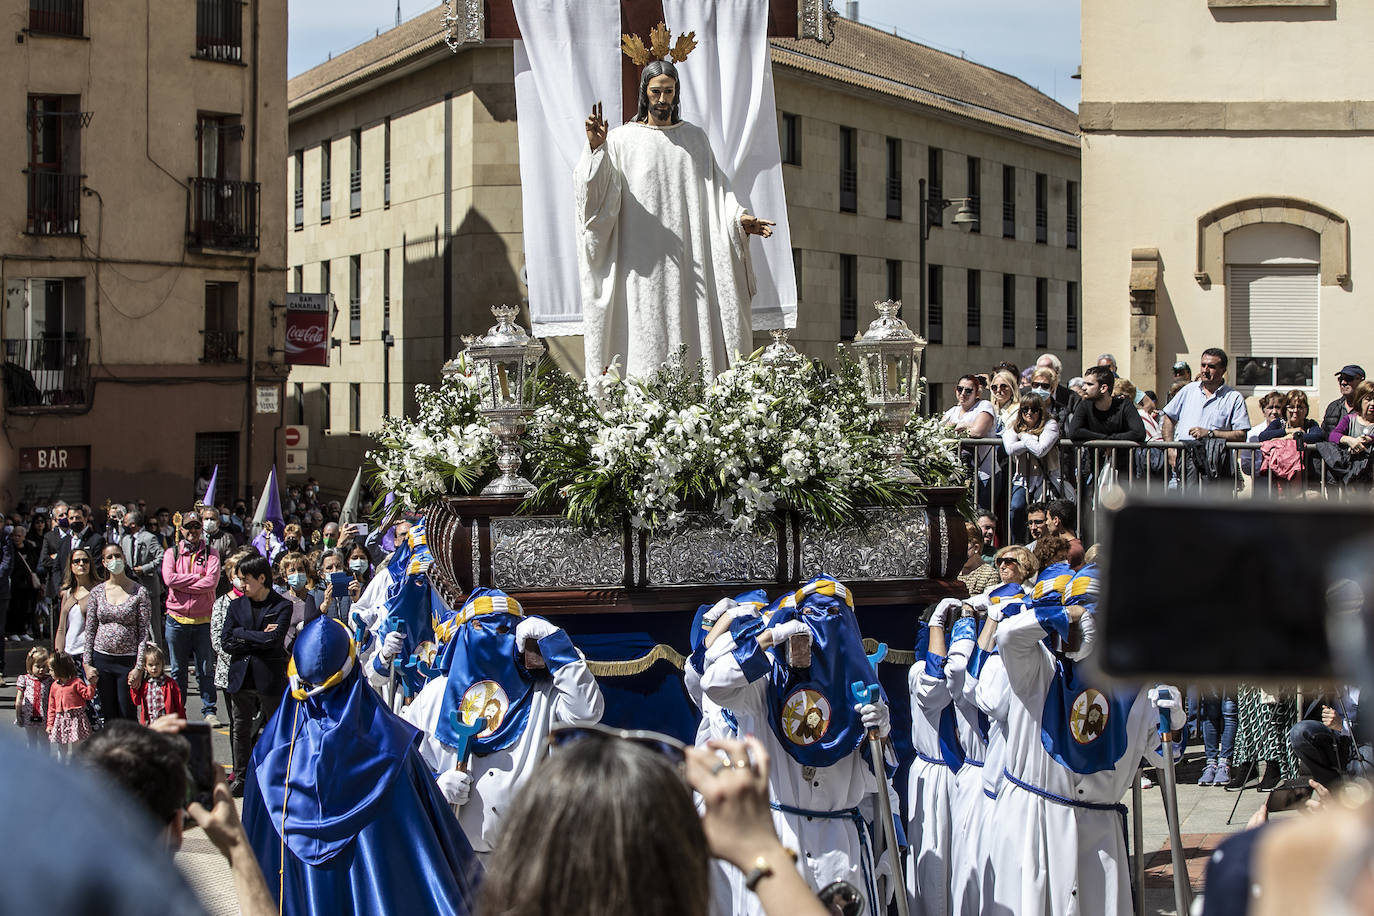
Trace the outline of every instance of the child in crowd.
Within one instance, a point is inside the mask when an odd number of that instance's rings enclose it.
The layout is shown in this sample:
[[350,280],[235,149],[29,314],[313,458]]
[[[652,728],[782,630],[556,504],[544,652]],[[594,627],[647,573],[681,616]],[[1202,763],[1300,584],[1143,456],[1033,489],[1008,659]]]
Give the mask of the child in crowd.
[[52,653],[47,647],[35,646],[29,650],[26,661],[26,673],[16,680],[16,724],[25,730],[28,746],[47,752],[49,745],[47,729],[47,711],[50,687],[53,683],[50,668]]
[[166,657],[159,647],[149,644],[144,652],[142,662],[145,677],[138,688],[130,687],[130,694],[137,709],[140,724],[147,725],[163,715],[173,714],[186,719],[184,700],[176,681],[166,674]]
[[55,652],[49,662],[54,683],[50,685],[46,721],[48,737],[57,747],[58,758],[70,759],[73,746],[89,737],[93,730],[86,706],[95,696],[94,686],[79,678],[76,660],[66,652]]

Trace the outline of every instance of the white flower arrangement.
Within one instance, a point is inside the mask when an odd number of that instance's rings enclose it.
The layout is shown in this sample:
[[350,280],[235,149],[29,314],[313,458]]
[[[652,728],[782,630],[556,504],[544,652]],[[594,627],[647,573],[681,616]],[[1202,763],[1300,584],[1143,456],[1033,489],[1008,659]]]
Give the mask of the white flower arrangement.
[[[540,378],[539,404],[524,439],[526,469],[539,489],[525,503],[529,511],[557,511],[581,525],[619,527],[627,517],[633,528],[670,529],[681,523],[688,511],[712,511],[737,532],[772,525],[779,510],[790,509],[823,524],[836,525],[853,519],[861,506],[909,503],[919,498],[915,488],[887,477],[879,416],[867,406],[856,364],[841,352],[834,371],[804,359],[792,364],[766,364],[747,359],[707,383],[700,368],[673,361],[648,378],[622,379],[616,366],[585,383],[545,366]],[[416,420],[389,419],[378,437],[382,447],[370,453],[380,487],[395,491],[416,508],[439,496],[471,493],[493,473],[493,440],[477,407],[476,379],[460,375],[437,389],[417,386],[420,413]],[[945,435],[937,419],[915,418],[906,429],[907,464],[927,485],[962,484],[965,476],[955,451],[940,441]]]

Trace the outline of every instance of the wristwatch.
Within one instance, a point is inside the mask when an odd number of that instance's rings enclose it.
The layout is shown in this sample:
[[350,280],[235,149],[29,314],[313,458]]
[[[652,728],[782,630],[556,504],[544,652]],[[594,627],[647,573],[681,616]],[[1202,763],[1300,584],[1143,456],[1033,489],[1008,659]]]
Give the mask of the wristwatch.
[[1207,438],[1216,438],[1216,429],[1209,429],[1207,433]]

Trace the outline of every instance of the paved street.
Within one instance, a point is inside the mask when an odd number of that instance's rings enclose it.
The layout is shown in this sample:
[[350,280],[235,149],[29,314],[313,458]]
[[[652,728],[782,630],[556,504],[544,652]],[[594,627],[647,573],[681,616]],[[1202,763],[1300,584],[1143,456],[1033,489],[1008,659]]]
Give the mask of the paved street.
[[[1182,838],[1186,849],[1190,877],[1195,890],[1200,888],[1207,858],[1226,835],[1241,829],[1265,797],[1252,790],[1243,793],[1232,824],[1226,823],[1237,794],[1220,789],[1195,786],[1201,767],[1200,755],[1192,752],[1180,767],[1180,809],[1182,816]],[[176,860],[212,916],[232,916],[237,913],[230,873],[224,860],[198,829],[188,829],[182,850]],[[1173,903],[1172,872],[1168,850],[1168,835],[1159,788],[1145,790],[1142,804],[1144,847],[1148,850],[1146,882],[1146,912],[1160,916],[1177,916]],[[8,711],[13,709],[15,693],[12,685],[15,676],[23,670],[23,658],[32,643],[4,643],[10,686],[0,690],[0,700]],[[223,763],[230,759],[227,727],[215,730],[215,758]],[[187,708],[192,721],[200,721],[200,706],[193,677]],[[2,717],[7,729],[14,727],[12,714]],[[218,708],[221,719],[227,719],[223,697]]]

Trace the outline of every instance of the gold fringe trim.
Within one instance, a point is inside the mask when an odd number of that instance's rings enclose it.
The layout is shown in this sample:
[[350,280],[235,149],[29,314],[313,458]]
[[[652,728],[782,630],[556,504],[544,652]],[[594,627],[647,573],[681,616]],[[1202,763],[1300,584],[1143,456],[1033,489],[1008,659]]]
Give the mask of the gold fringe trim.
[[[909,666],[915,663],[915,650],[903,650],[890,648],[881,663]],[[871,654],[876,651],[879,645],[877,641],[871,638],[864,638],[863,643],[866,654]]]
[[680,671],[683,667],[687,658],[668,645],[659,644],[640,658],[621,661],[608,661],[588,660],[588,666],[593,675],[599,677],[609,677],[630,676],[642,673],[647,670],[656,662],[662,660],[668,661]]
[[[646,654],[638,658],[620,661],[603,661],[589,659],[587,663],[592,674],[597,677],[614,677],[631,676],[643,673],[658,661],[666,661],[682,671],[687,658],[666,644],[658,644]],[[882,663],[909,666],[915,663],[915,651],[890,649]],[[864,641],[865,652],[871,653],[876,650],[878,642],[867,637]]]

